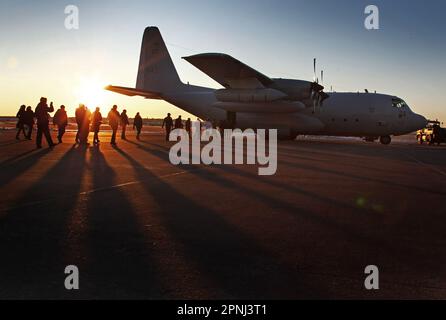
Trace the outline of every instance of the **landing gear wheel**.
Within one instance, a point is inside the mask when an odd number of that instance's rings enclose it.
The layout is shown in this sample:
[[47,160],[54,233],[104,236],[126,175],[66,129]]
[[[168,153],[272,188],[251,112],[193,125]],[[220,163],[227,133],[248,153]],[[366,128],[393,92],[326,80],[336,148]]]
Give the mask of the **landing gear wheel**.
[[381,136],[380,139],[380,143],[384,145],[389,145],[391,142],[391,137],[389,136]]

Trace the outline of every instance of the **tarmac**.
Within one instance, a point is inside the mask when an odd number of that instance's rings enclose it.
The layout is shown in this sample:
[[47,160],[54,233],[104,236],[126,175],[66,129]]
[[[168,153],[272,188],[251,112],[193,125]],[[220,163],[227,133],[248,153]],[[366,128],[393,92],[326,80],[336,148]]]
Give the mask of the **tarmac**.
[[[109,144],[109,133],[102,133],[100,147],[74,145],[74,132],[66,133],[63,145],[36,150],[34,141],[14,141],[14,131],[0,131],[0,299],[345,299],[446,299],[446,147],[416,145],[415,139],[397,141],[388,146],[351,139],[321,138],[300,138],[295,141],[279,141],[277,175],[259,177],[256,165],[171,165],[168,156],[170,143],[165,142],[161,132],[155,130],[142,135],[140,142],[130,133],[127,141],[119,140],[116,149]],[[77,265],[80,275],[80,290],[66,290],[64,286],[66,265]],[[364,268],[375,264],[379,270],[379,290],[366,290]]]

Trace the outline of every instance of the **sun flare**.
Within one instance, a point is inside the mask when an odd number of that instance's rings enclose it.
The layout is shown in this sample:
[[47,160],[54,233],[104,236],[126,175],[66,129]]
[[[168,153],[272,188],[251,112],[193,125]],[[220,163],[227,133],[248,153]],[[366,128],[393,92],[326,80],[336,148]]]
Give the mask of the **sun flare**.
[[76,99],[80,104],[84,104],[91,109],[96,108],[94,107],[101,106],[105,101],[104,82],[97,78],[81,78],[79,82],[79,86],[75,90],[75,95]]

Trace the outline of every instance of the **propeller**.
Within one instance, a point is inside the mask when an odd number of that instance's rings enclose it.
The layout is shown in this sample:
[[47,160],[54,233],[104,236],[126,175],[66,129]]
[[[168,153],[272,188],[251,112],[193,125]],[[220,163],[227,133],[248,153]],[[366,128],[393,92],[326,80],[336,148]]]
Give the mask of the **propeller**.
[[319,83],[319,79],[317,76],[317,60],[315,57],[313,60],[313,82],[311,83],[310,92],[310,97],[313,102],[313,112],[315,112],[316,106],[322,106],[323,101],[329,97],[326,93],[323,92],[324,87],[321,84],[323,84],[324,77],[324,73],[322,69],[321,72],[321,83],[320,85]]
[[317,78],[316,80],[316,58],[314,58],[313,61],[314,74],[313,75],[313,82],[316,82]]

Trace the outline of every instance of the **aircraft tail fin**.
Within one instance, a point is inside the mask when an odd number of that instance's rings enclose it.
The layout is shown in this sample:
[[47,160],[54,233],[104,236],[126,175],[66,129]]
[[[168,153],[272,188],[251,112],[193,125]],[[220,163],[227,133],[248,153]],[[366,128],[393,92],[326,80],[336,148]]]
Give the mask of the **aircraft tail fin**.
[[144,91],[162,93],[177,88],[182,84],[159,30],[157,27],[147,27],[144,33],[142,43],[139,66],[136,84],[136,89]]

